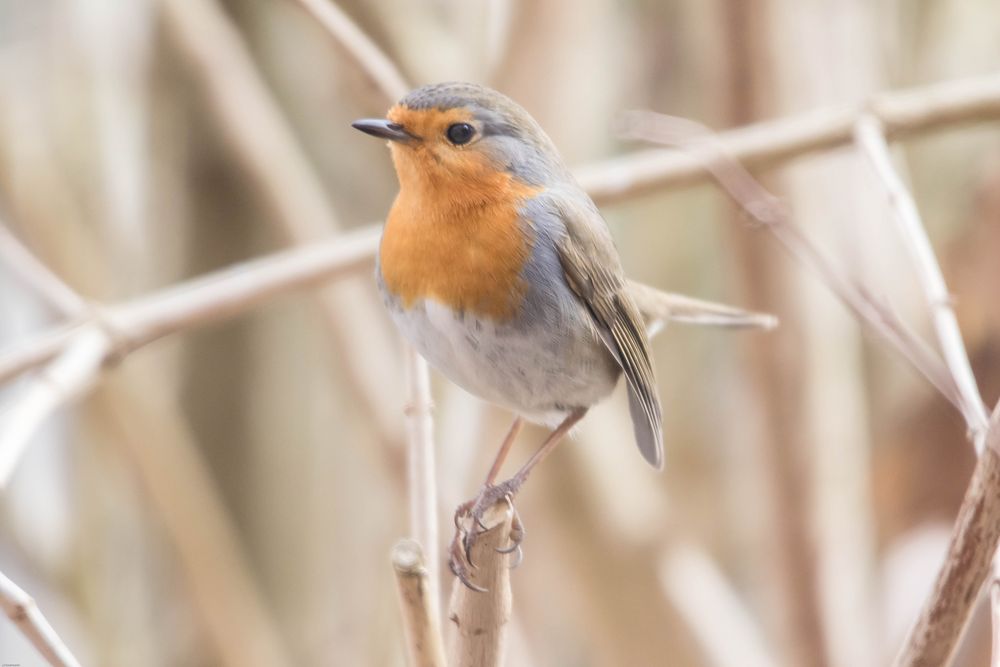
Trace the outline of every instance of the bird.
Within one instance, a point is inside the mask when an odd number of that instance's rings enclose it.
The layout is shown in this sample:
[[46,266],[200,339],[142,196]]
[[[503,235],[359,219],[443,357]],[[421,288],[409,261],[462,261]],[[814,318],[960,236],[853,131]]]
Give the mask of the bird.
[[[482,591],[469,579],[470,550],[482,525],[482,514],[496,502],[512,501],[533,469],[545,458],[593,406],[607,397],[624,374],[635,441],[642,456],[658,471],[663,467],[662,412],[646,328],[638,308],[629,292],[621,261],[608,227],[593,201],[575,180],[552,140],[526,110],[501,92],[474,83],[450,82],[426,85],[409,92],[381,118],[356,120],[353,128],[387,141],[400,188],[386,219],[376,260],[376,283],[395,326],[433,368],[470,393],[516,414],[478,495],[457,508],[449,561],[452,572],[468,587]],[[500,470],[526,419],[553,429],[532,456],[511,478],[497,482]],[[524,527],[515,509],[509,550],[520,558]]]

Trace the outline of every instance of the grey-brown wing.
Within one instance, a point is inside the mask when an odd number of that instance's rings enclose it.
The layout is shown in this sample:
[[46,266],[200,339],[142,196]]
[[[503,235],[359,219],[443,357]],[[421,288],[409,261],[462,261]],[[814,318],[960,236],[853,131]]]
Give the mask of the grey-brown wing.
[[559,255],[568,284],[586,306],[605,345],[620,365],[628,382],[630,411],[637,445],[648,462],[659,470],[663,466],[662,411],[657,392],[649,345],[642,318],[636,305],[628,293],[616,249],[604,222],[590,201],[580,201],[573,197],[565,196],[556,199],[567,232],[558,245]]

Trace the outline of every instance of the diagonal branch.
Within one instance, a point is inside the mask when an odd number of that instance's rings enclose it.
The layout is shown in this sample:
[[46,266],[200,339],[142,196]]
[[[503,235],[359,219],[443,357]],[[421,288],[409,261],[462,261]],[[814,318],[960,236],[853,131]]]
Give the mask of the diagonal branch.
[[54,667],[81,667],[79,663],[39,610],[34,600],[25,592],[0,572],[0,607],[11,620],[38,650],[41,655]]
[[338,5],[330,0],[296,0],[307,12],[311,14],[360,67],[379,90],[391,103],[403,97],[410,88],[399,70],[392,61],[350,18]]
[[855,129],[856,142],[867,157],[886,190],[901,233],[917,269],[917,276],[922,286],[943,356],[961,397],[961,408],[978,453],[982,454],[985,432],[989,418],[975,379],[947,287],[913,198],[893,167],[882,124],[877,117],[867,114],[858,119]]
[[819,276],[824,283],[860,321],[892,348],[896,350],[948,400],[961,412],[963,404],[960,392],[947,368],[927,345],[908,328],[887,305],[875,298],[869,290],[834,265],[825,254],[791,222],[783,204],[754,178],[727,150],[706,127],[694,121],[647,112],[634,112],[633,117],[641,121],[642,130],[633,130],[634,135],[650,141],[696,150],[709,161],[703,167],[710,172],[724,191],[758,224],[771,233],[796,260]]

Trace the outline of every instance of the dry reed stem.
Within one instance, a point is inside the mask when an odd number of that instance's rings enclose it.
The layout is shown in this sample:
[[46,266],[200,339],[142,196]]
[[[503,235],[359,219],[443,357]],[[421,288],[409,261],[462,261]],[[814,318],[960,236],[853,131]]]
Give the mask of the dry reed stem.
[[[943,275],[912,196],[893,166],[889,149],[881,122],[871,115],[863,115],[857,122],[855,130],[856,144],[866,156],[885,189],[902,237],[914,263],[919,281],[923,290],[942,353],[962,400],[962,411],[976,455],[983,456],[989,424],[989,417],[976,381]],[[999,601],[991,594],[992,618],[1000,617]],[[993,622],[994,644],[1000,642],[1000,624]],[[993,582],[997,581],[998,564],[994,555],[993,570]],[[994,650],[993,661],[1000,661],[1000,656]],[[955,630],[960,634],[965,622]]]
[[411,347],[407,346],[406,355],[409,392],[409,402],[406,408],[408,427],[408,442],[407,455],[410,526],[411,536],[422,548],[429,566],[426,576],[429,582],[428,599],[436,617],[440,612],[440,585],[438,552],[438,510],[432,411],[433,405],[430,389],[430,377],[427,362]]
[[47,266],[39,260],[13,235],[2,221],[0,221],[0,258],[5,268],[36,292],[48,306],[60,314],[66,316],[80,313],[88,308],[86,302]]
[[338,5],[330,0],[297,0],[295,1],[317,20],[320,24],[361,68],[386,99],[391,103],[401,98],[408,92],[410,87],[396,66],[368,35],[363,32]]
[[100,369],[113,347],[106,333],[97,326],[89,325],[82,330],[59,356],[49,364],[15,400],[13,405],[0,416],[0,490],[6,488],[12,474],[35,432],[54,411],[88,389],[97,378]]
[[962,410],[978,454],[982,453],[989,417],[974,376],[955,313],[951,306],[951,297],[914,200],[893,166],[883,125],[877,117],[865,113],[858,119],[855,129],[856,142],[866,156],[884,187],[905,244],[917,269],[916,273],[922,287],[943,356],[962,400]]
[[[755,124],[719,133],[716,139],[727,154],[753,170],[773,167],[805,154],[827,150],[852,142],[855,123],[860,113],[868,112],[881,120],[889,137],[895,139],[959,124],[1000,118],[1000,75],[992,75],[945,82],[899,91],[886,92],[873,96],[868,104],[817,110],[783,119]],[[598,204],[611,203],[667,187],[708,181],[714,178],[710,168],[717,156],[717,149],[704,144],[683,152],[660,149],[639,151],[582,167],[575,171],[577,178]],[[623,135],[642,137],[651,129],[643,126],[642,117],[628,114],[623,117]]]
[[438,595],[425,564],[420,544],[413,540],[405,539],[396,543],[392,550],[391,559],[396,578],[398,598],[403,624],[408,659],[407,664],[411,667],[446,667],[441,627],[439,619]]
[[[238,264],[176,284],[135,300],[102,308],[96,312],[116,334],[116,354],[122,355],[169,334],[228,318],[291,291],[320,285],[325,282],[350,275],[372,265],[380,231],[373,226],[328,240],[309,244]],[[37,335],[0,353],[0,383],[52,359],[64,349],[75,333],[75,327],[63,325]]]
[[988,576],[1000,534],[1000,402],[993,413],[987,433],[985,449],[978,461],[958,514],[944,564],[938,575],[930,596],[894,663],[895,667],[940,667],[949,663],[981,590]]
[[52,667],[81,667],[79,663],[42,614],[34,600],[24,591],[0,572],[0,605],[6,614],[36,648]]
[[448,642],[448,664],[452,667],[499,667],[503,665],[506,646],[506,633],[512,610],[512,601],[509,570],[512,554],[500,554],[497,550],[508,546],[513,515],[512,507],[502,500],[486,511],[482,521],[486,528],[472,548],[471,560],[476,566],[470,569],[469,576],[472,583],[487,590],[483,592],[473,591],[455,578],[449,608],[449,619],[453,625]]

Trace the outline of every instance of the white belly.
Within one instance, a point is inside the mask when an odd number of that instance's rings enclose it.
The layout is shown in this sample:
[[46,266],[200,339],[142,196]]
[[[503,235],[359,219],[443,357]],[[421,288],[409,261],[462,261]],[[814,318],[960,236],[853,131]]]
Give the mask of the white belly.
[[591,329],[585,313],[576,314],[560,312],[557,327],[551,322],[516,321],[510,324],[499,324],[467,314],[458,314],[435,301],[425,301],[403,310],[397,303],[389,307],[392,316],[402,333],[437,370],[466,390],[488,401],[507,407],[533,421],[550,424],[558,421],[573,408],[590,406],[607,396],[614,388],[620,370]]

